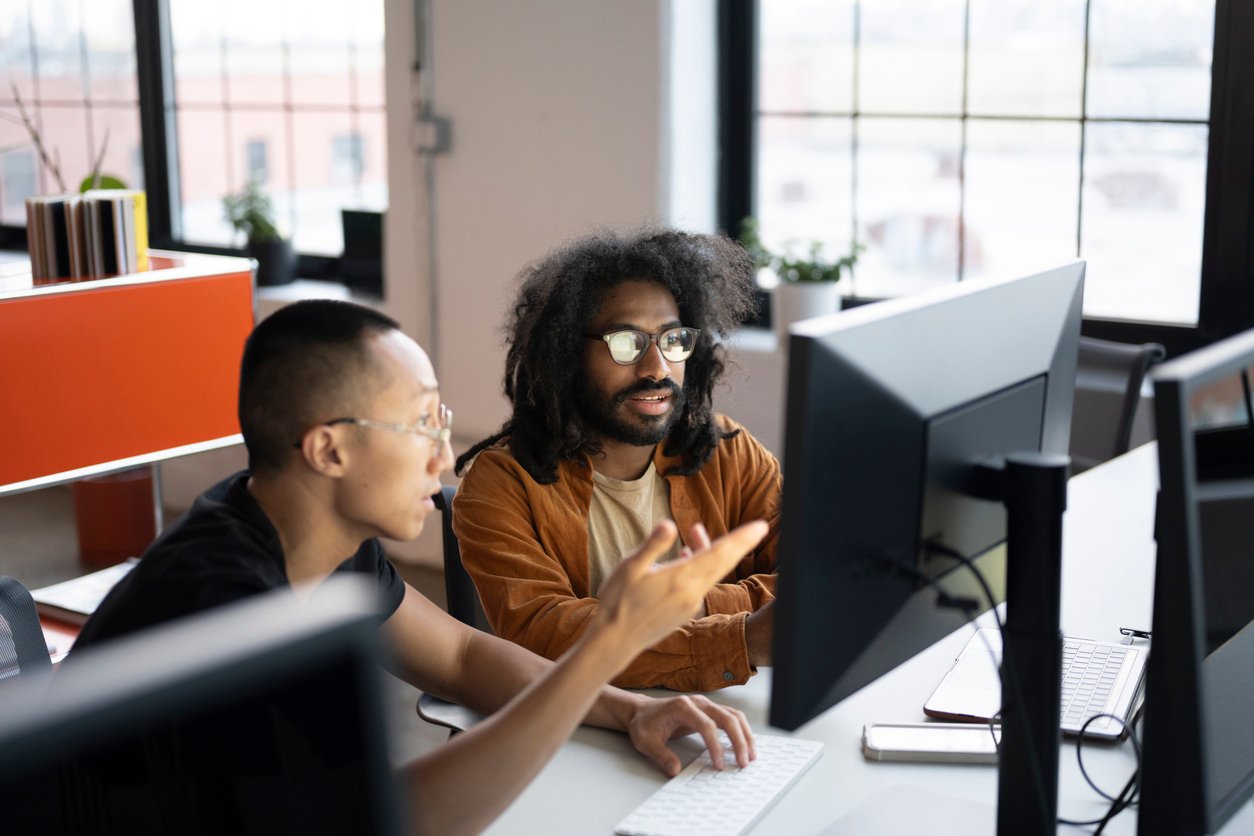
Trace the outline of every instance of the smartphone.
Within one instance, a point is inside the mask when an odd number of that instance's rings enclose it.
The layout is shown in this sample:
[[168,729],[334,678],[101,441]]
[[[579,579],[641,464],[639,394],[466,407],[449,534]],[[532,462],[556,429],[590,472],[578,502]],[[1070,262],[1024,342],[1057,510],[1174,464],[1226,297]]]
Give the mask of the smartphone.
[[919,723],[915,724],[866,724],[863,730],[863,754],[869,760],[911,762],[997,764],[997,747],[1001,732],[999,725],[992,730],[987,724],[945,723]]

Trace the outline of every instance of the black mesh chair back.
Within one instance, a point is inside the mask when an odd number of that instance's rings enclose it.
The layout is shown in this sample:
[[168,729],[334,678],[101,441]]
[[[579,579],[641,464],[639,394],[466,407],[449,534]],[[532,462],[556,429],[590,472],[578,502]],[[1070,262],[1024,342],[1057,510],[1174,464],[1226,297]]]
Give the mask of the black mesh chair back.
[[[441,523],[443,546],[443,562],[448,613],[459,621],[486,632],[491,632],[472,580],[462,565],[459,546],[452,525],[452,502],[457,488],[446,485],[434,498],[435,505],[441,512]],[[424,693],[419,700],[417,711],[422,719],[432,724],[448,728],[451,736],[477,722],[479,715],[467,708]]]
[[1164,347],[1160,343],[1129,344],[1084,337],[1080,339],[1070,447],[1073,475],[1128,451],[1130,445],[1143,383],[1148,370],[1167,356]]
[[435,505],[441,512],[442,554],[448,613],[460,621],[483,631],[492,632],[482,608],[476,589],[461,560],[458,542],[452,526],[452,502],[457,488],[444,485],[440,493],[434,497]]
[[0,576],[0,681],[21,674],[51,670],[50,659],[34,602],[29,592],[21,582],[9,576]]

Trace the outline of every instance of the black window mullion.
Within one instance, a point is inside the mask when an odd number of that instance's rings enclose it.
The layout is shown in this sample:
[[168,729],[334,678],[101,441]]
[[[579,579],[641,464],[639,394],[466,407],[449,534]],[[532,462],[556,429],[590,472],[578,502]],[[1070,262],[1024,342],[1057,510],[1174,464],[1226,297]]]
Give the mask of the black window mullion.
[[174,210],[178,203],[179,189],[177,131],[174,121],[172,52],[167,0],[133,0],[142,153],[149,219],[149,236],[152,246],[169,249],[181,236],[181,217]]
[[753,180],[756,124],[757,0],[726,0],[718,4],[718,96],[719,142],[717,220],[720,228],[733,235],[740,233],[742,220],[753,213],[754,201]]
[[1200,308],[1201,340],[1208,342],[1254,325],[1254,252],[1250,252],[1254,199],[1254,55],[1248,47],[1254,40],[1254,5],[1234,0],[1216,0],[1209,141]]

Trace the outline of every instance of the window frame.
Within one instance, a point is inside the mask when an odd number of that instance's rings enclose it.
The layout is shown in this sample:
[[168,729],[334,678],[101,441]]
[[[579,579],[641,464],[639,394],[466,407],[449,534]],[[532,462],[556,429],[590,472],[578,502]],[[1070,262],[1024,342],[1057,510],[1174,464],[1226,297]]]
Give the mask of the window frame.
[[[1250,247],[1254,220],[1254,54],[1240,48],[1254,41],[1254,5],[1228,0],[1216,0],[1202,258],[1198,324],[1194,327],[1086,317],[1082,329],[1085,335],[1131,343],[1162,342],[1173,356],[1254,326],[1254,247]],[[756,50],[758,0],[724,0],[718,10],[719,179],[718,222],[721,229],[736,232],[742,219],[753,214],[758,59]]]
[[[150,245],[156,248],[225,255],[245,255],[244,248],[196,244],[184,241],[175,209],[180,188],[177,143],[171,141],[177,134],[173,92],[173,40],[167,0],[133,0],[139,93],[139,103],[146,189],[148,197]],[[300,278],[346,283],[340,274],[338,257],[297,253],[296,273]]]
[[[149,218],[149,245],[154,248],[223,255],[245,256],[244,248],[197,244],[182,240],[179,217],[175,210],[180,187],[177,143],[172,141],[177,136],[176,115],[173,96],[173,41],[167,0],[132,0],[135,39],[138,104],[144,180]],[[297,276],[355,286],[353,281],[341,274],[339,257],[298,253]],[[0,225],[0,248],[22,250],[28,248],[25,226]]]

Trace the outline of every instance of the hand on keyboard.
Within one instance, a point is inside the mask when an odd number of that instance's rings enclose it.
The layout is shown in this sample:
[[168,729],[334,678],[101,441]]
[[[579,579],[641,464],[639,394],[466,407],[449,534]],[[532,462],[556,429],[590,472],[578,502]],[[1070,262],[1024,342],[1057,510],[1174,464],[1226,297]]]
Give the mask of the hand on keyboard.
[[[747,766],[754,757],[753,734],[749,724],[742,711],[715,703],[702,695],[694,694],[679,698],[653,700],[641,705],[629,724],[628,733],[634,746],[656,764],[669,776],[677,775],[683,766],[680,760],[667,746],[667,741],[695,733],[699,733],[706,746],[717,749],[718,765]],[[739,756],[728,735],[734,733],[740,742]]]

